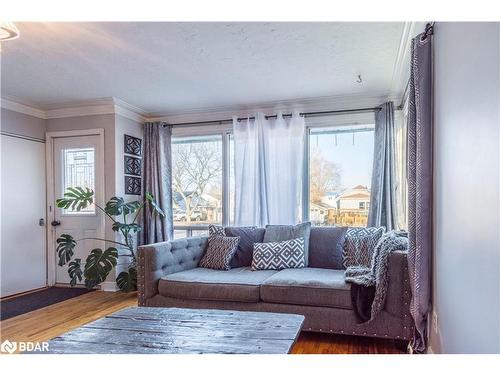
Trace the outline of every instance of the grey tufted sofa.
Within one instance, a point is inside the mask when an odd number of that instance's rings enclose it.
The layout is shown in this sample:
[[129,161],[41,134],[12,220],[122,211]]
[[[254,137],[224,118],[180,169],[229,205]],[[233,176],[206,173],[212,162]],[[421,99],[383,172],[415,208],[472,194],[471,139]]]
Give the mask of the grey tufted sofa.
[[344,282],[343,270],[312,268],[276,271],[251,271],[249,267],[234,268],[229,271],[221,271],[199,268],[198,263],[202,256],[208,241],[207,237],[192,237],[138,247],[138,302],[140,306],[204,308],[292,313],[306,316],[303,329],[313,331],[410,340],[413,328],[409,310],[410,296],[406,253],[398,251],[391,254],[389,261],[389,286],[384,310],[370,323],[358,324],[351,305],[350,285]]

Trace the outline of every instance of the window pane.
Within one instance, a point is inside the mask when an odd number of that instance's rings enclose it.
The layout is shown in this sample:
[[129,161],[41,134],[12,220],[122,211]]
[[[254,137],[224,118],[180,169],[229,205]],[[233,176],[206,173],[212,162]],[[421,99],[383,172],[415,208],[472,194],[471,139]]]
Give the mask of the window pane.
[[211,223],[222,224],[222,136],[216,136],[174,138],[172,144],[172,163],[173,217],[174,225],[206,224]]
[[208,236],[208,230],[193,230],[192,233],[193,236]]
[[309,215],[311,222],[315,225],[341,225],[362,227],[366,226],[370,199],[370,189],[373,159],[374,133],[372,125],[317,128],[311,130],[310,137],[309,172]]
[[179,239],[188,237],[187,236],[187,231],[185,230],[174,230],[174,239]]
[[[88,188],[95,191],[95,165],[94,160],[95,152],[94,148],[81,148],[77,149],[65,149],[63,152],[64,174],[64,183],[63,190],[65,193],[68,187],[81,187]],[[63,211],[67,214],[76,213],[95,213],[95,205],[91,204],[87,208],[77,211],[70,208]]]

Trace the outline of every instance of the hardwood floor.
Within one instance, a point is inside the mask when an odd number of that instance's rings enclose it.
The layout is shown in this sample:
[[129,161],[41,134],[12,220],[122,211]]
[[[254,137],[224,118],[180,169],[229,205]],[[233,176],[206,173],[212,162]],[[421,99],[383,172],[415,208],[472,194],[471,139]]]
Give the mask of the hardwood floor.
[[[96,291],[25,314],[5,320],[0,323],[0,341],[8,340],[13,341],[46,341],[80,326],[110,314],[123,308],[137,305],[136,293],[108,292]],[[303,332],[294,347],[292,353],[297,354],[389,354],[404,353],[401,343],[395,340],[390,340],[360,337]]]

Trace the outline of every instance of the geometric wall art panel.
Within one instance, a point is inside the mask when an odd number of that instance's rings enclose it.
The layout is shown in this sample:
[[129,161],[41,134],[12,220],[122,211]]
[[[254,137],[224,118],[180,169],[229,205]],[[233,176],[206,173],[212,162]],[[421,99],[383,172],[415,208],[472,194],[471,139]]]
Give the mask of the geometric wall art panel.
[[133,155],[137,156],[141,156],[141,147],[142,139],[131,136],[125,134],[124,137],[124,153]]
[[125,194],[134,195],[141,195],[141,178],[137,177],[125,176]]
[[124,156],[124,173],[130,175],[137,176],[141,176],[141,161],[143,161],[139,158],[134,157],[130,156]]

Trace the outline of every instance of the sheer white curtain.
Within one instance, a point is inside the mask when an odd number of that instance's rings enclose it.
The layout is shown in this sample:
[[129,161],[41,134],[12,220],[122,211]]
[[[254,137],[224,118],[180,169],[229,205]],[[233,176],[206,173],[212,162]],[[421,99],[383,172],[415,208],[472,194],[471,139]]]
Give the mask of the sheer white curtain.
[[268,119],[261,113],[257,113],[254,120],[239,121],[234,117],[233,122],[235,165],[235,225],[249,225],[264,226],[268,224],[294,224],[299,220],[303,167],[303,148],[305,124],[303,117],[296,113],[289,117],[285,118],[279,112],[276,119]]

